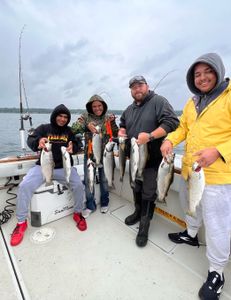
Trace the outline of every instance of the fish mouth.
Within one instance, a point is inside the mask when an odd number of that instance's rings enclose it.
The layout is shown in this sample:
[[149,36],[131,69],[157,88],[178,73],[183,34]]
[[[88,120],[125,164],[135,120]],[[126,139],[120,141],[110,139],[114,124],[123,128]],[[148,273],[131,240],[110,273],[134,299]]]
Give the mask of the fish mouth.
[[196,162],[195,162],[192,167],[192,169],[196,172],[200,172],[201,168],[201,166]]

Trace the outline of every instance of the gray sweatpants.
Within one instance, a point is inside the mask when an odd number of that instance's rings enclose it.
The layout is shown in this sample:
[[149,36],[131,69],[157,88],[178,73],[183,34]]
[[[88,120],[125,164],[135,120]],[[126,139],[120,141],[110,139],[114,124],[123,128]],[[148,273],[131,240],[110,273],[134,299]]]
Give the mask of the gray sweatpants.
[[[206,185],[204,191],[201,202],[196,211],[197,215],[196,219],[186,214],[185,222],[186,221],[188,233],[193,235],[197,233],[203,221],[205,226],[207,250],[206,248],[206,254],[209,261],[210,268],[217,270],[223,270],[229,259],[231,247],[230,243],[231,241],[231,184],[227,184],[225,185]],[[183,208],[185,212],[188,210],[188,183],[182,179],[180,191],[180,197]]]
[[[24,221],[28,215],[29,205],[32,198],[33,194],[40,185],[45,181],[42,174],[41,166],[37,165],[31,168],[27,174],[23,179],[19,186],[16,207],[16,216],[19,222]],[[70,180],[70,188],[73,194],[74,202],[74,212],[81,212],[83,208],[84,194],[84,187],[80,178],[77,172],[76,168],[72,167],[71,171]],[[54,169],[53,174],[53,179],[64,185],[66,184],[64,169]]]

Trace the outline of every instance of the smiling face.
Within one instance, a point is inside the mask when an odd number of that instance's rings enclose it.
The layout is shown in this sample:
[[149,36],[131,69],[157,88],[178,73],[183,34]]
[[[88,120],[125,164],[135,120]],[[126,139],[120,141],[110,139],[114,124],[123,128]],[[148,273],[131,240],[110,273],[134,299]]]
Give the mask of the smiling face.
[[96,100],[96,102],[95,100],[92,104],[92,111],[96,116],[100,116],[102,115],[104,111],[104,107],[102,103],[102,102]]
[[68,115],[66,114],[59,114],[58,116],[57,114],[56,121],[57,125],[63,127],[61,126],[65,126],[67,124],[68,120]]
[[215,71],[208,65],[204,63],[199,63],[195,66],[194,71],[194,81],[195,87],[203,93],[207,93],[211,91],[216,85],[217,81],[217,77]]

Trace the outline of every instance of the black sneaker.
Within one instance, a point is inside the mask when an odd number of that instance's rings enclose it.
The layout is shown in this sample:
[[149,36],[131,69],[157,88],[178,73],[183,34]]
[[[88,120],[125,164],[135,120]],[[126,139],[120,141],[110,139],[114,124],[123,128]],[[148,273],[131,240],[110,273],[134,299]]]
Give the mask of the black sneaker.
[[222,275],[223,278],[221,278],[220,274],[215,271],[211,272],[208,272],[208,276],[206,281],[202,286],[199,291],[198,295],[201,300],[215,300],[219,299],[222,289],[224,285],[225,279],[224,280],[224,274],[222,274],[223,276]]
[[194,238],[188,235],[187,230],[183,231],[185,232],[173,233],[168,234],[169,239],[173,242],[179,244],[184,243],[193,246],[198,246],[199,248],[199,244],[197,234]]

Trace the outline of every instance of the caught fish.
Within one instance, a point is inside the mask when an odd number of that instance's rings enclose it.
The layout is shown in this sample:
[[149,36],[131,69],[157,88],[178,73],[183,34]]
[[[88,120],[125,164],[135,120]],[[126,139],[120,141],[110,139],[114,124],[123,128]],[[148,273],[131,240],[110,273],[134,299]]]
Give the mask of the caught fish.
[[101,159],[102,155],[102,139],[101,128],[98,126],[96,126],[97,133],[94,133],[92,139],[92,146],[93,154],[96,166],[100,166]]
[[173,181],[174,177],[174,162],[175,154],[174,154],[166,156],[166,160],[164,159],[163,159],[158,169],[157,182],[157,186],[158,196],[157,201],[162,203],[166,203],[166,198],[170,187]]
[[147,144],[142,144],[140,145],[139,146],[139,161],[137,173],[137,178],[142,181],[143,181],[143,171],[146,165],[147,160],[148,156],[148,148]]
[[43,148],[41,153],[40,160],[41,168],[43,176],[45,179],[45,185],[48,186],[53,184],[52,180],[53,174],[54,164],[52,150],[52,144],[48,141],[49,142],[45,143],[45,148]]
[[203,169],[200,167],[199,166],[197,162],[195,162],[192,167],[192,171],[189,177],[189,209],[188,214],[192,216],[195,216],[196,209],[200,202],[201,201],[205,185],[205,178]]
[[103,158],[103,163],[105,176],[108,182],[108,186],[110,187],[114,187],[113,181],[114,177],[114,170],[115,166],[114,153],[113,151],[115,143],[110,141],[106,144],[104,151]]
[[119,162],[120,178],[121,183],[123,180],[124,175],[125,171],[126,163],[126,153],[125,149],[126,147],[125,143],[126,139],[125,137],[119,137]]
[[136,138],[132,137],[134,138],[131,138],[131,142],[130,159],[129,165],[130,175],[130,182],[132,187],[136,186],[135,185],[135,181],[138,168],[139,162],[139,147],[136,141]]
[[94,173],[95,175],[94,170],[94,162],[89,158],[88,157],[87,164],[87,175],[88,185],[91,193],[95,192],[94,191]]
[[62,158],[63,166],[65,174],[66,181],[68,184],[70,180],[71,170],[71,161],[70,154],[67,152],[66,147],[62,146],[61,145]]

